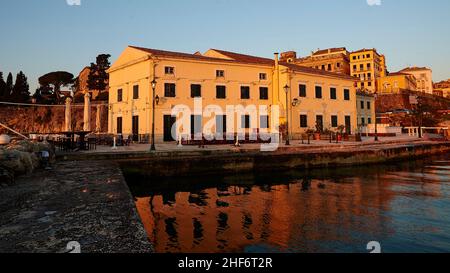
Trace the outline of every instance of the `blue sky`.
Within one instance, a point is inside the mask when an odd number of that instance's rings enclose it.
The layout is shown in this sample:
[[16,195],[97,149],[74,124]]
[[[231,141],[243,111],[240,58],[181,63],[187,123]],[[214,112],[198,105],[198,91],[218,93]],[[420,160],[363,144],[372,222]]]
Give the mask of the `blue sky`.
[[65,0],[2,0],[0,20],[1,31],[0,48],[0,71],[16,73],[21,70],[28,76],[32,94],[37,86],[37,77],[50,71],[63,70],[76,74],[100,53],[111,53],[113,62],[127,45],[133,45],[185,52],[205,51],[210,48],[216,48],[272,58],[273,52],[295,50],[301,57],[318,48],[345,46],[350,50],[374,47],[387,56],[388,70],[395,71],[409,65],[428,66],[433,69],[435,81],[450,78],[450,0],[382,0],[381,6],[369,6],[366,0],[290,0],[282,1],[252,0],[81,0],[81,6],[69,6]]

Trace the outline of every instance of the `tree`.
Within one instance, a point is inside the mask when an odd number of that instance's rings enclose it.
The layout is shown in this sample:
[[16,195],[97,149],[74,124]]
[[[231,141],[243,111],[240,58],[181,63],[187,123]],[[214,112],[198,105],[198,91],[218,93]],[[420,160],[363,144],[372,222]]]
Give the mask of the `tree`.
[[0,72],[0,101],[3,101],[5,99],[6,87],[6,83],[3,78],[3,74],[4,73]]
[[62,71],[58,71],[56,72],[52,72],[44,75],[39,78],[39,83],[41,87],[47,90],[51,89],[55,100],[58,104],[61,100],[61,87],[66,86],[73,84],[74,79],[74,75],[68,72]]
[[14,86],[13,83],[13,77],[12,73],[9,73],[7,77],[6,86],[4,97],[5,102],[6,101],[10,101],[11,97],[11,94]]
[[112,56],[108,54],[99,54],[96,59],[96,63],[91,63],[87,83],[89,90],[94,90],[103,91],[107,88],[109,80],[109,76],[106,71],[110,68],[110,64],[109,59]]
[[16,81],[11,94],[11,101],[21,103],[29,102],[30,94],[29,89],[29,85],[27,81],[27,77],[25,75],[21,70],[17,75],[16,77]]

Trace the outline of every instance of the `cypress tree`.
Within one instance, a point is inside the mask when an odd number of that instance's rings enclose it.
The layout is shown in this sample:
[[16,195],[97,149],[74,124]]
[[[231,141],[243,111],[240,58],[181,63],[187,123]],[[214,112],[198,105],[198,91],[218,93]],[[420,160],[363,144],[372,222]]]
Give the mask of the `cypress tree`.
[[17,75],[15,85],[14,85],[12,93],[11,98],[13,102],[24,103],[29,101],[30,95],[29,89],[29,85],[27,81],[27,77],[25,75],[21,70]]
[[10,101],[11,97],[11,94],[14,86],[13,85],[13,78],[12,73],[9,73],[7,77],[6,86],[4,96],[4,100],[6,101]]
[[3,78],[3,72],[0,72],[0,101],[3,101],[5,99],[6,87],[6,83]]

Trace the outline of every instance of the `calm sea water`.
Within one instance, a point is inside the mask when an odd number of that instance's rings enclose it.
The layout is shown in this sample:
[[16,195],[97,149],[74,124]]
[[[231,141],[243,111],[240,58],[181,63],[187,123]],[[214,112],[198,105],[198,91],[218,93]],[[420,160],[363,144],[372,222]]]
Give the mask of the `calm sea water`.
[[155,179],[136,176],[127,176],[127,180],[136,199],[136,205],[149,236],[157,252],[180,252],[195,253],[200,252],[297,253],[350,252],[365,253],[368,241],[379,241],[383,252],[450,252],[450,154],[413,162],[357,168],[315,170],[307,172],[275,173],[262,173],[239,176],[190,178]]

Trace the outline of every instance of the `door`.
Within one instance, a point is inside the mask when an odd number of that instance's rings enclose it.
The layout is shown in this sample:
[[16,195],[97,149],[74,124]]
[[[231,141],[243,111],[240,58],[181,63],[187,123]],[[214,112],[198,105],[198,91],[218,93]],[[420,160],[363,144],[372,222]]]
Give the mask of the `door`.
[[225,136],[227,127],[226,120],[227,122],[227,118],[226,115],[217,115],[216,118],[216,132],[217,136],[223,136],[223,138],[224,140],[226,136]]
[[351,134],[351,116],[345,116],[345,126],[346,134]]
[[322,132],[324,128],[323,125],[323,116],[321,115],[316,115],[316,129],[321,132]]
[[195,140],[196,136],[201,139],[203,130],[202,129],[202,116],[200,115],[191,115],[191,134],[194,138]]
[[134,142],[138,142],[139,140],[139,116],[133,116],[132,119],[132,139]]
[[172,128],[175,123],[176,123],[176,117],[172,117],[171,115],[164,115],[164,134],[163,138],[164,142],[170,142],[175,141],[174,136],[172,136]]

